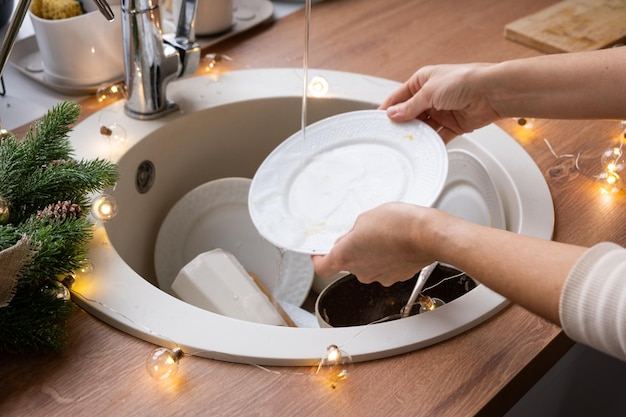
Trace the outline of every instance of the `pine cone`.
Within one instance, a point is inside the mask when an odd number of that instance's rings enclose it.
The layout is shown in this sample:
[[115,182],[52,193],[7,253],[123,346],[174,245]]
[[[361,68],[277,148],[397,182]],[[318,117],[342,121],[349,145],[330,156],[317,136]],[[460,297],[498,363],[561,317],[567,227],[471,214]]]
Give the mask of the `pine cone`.
[[80,218],[82,215],[82,209],[79,205],[71,203],[70,201],[59,202],[49,205],[42,210],[37,211],[37,217],[43,220],[53,220],[64,221],[68,219],[74,220]]
[[58,159],[60,160],[53,160],[46,164],[44,164],[40,167],[45,170],[50,167],[57,166],[65,166],[75,162],[72,160]]

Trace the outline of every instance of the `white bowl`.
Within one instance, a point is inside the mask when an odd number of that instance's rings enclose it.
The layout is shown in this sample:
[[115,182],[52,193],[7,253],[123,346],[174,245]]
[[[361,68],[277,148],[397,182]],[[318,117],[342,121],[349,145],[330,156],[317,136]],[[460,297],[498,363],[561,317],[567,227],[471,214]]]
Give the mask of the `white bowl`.
[[309,256],[292,252],[283,252],[263,238],[254,227],[250,218],[247,201],[251,180],[246,178],[223,178],[200,185],[186,194],[171,208],[160,228],[155,245],[155,265],[157,280],[161,289],[173,295],[171,287],[180,270],[198,255],[216,249],[222,249],[233,254],[248,272],[257,276],[276,300],[298,306],[302,304],[308,295],[313,279],[313,265]]

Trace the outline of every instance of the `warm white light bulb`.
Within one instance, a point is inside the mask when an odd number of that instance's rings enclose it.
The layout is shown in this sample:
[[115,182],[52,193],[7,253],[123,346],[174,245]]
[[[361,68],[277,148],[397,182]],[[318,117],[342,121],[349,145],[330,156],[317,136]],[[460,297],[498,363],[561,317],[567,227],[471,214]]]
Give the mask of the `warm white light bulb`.
[[626,158],[622,150],[621,146],[617,146],[608,149],[604,151],[601,157],[601,164],[607,171],[612,172],[621,172],[626,166]]
[[96,220],[103,222],[110,220],[116,216],[118,210],[116,201],[114,197],[107,194],[103,194],[93,200],[91,209],[91,213]]
[[526,129],[532,129],[534,126],[534,119],[530,118],[521,117],[516,119],[519,126],[521,126]]
[[351,371],[353,364],[351,356],[337,347],[336,345],[331,345],[327,347],[326,355],[321,360],[317,370],[318,375],[324,376],[331,384],[331,388],[335,388],[337,383],[346,379]]
[[66,301],[69,301],[71,297],[69,289],[62,283],[58,283],[60,284],[57,287],[57,291],[56,296],[58,299],[62,299]]
[[616,184],[619,180],[619,176],[615,173],[610,170],[609,171],[606,178],[606,180],[607,184],[612,185]]
[[156,349],[151,352],[146,361],[146,368],[151,377],[156,380],[163,380],[172,377],[177,373],[180,359],[185,355],[180,348],[170,349],[162,347]]
[[614,194],[622,190],[622,182],[620,176],[615,172],[607,170],[599,175],[597,178],[600,183],[600,190],[601,194],[605,195],[609,195]]
[[426,296],[422,295],[419,299],[420,308],[419,309],[419,313],[422,313],[435,310],[437,308],[443,306],[445,302],[439,298]]
[[61,299],[65,301],[69,301],[71,297],[68,288],[61,282],[56,281],[51,284],[46,284],[40,288],[40,291],[46,294],[51,295],[58,299]]
[[126,130],[123,126],[116,123],[113,123],[107,126],[103,125],[100,128],[100,134],[107,139],[112,140],[119,142],[125,142],[127,139],[127,134]]
[[223,54],[217,53],[210,53],[201,58],[199,67],[203,69],[206,74],[224,72],[227,62],[234,61],[228,56]]
[[324,78],[320,76],[314,76],[310,81],[308,87],[309,94],[314,97],[322,97],[326,95],[329,90],[329,86],[328,81]]
[[73,286],[76,280],[74,275],[69,274],[65,276],[60,280],[60,281],[63,286],[68,289],[71,289]]
[[93,263],[92,263],[87,259],[86,259],[80,264],[83,265],[79,268],[78,273],[82,275],[85,275],[93,273],[94,269],[95,269]]
[[96,92],[96,96],[97,100],[101,103],[110,104],[119,100],[125,99],[127,96],[127,91],[125,83],[122,80],[121,82],[100,86]]

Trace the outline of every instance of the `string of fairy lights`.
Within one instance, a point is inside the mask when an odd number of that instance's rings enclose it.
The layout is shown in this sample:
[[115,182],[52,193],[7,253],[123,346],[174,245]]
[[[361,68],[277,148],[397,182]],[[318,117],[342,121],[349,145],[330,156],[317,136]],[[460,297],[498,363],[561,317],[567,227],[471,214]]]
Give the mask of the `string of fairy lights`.
[[[575,169],[598,182],[600,195],[612,195],[624,192],[626,185],[621,177],[625,175],[626,165],[626,156],[624,146],[626,139],[626,121],[619,121],[618,130],[620,132],[609,140],[609,146],[599,154],[598,165],[599,173],[590,173],[584,172],[579,163],[581,156],[581,152],[559,154],[554,149],[547,137],[542,140],[556,159],[561,159],[568,158],[573,160]],[[516,118],[517,124],[523,128],[530,131],[536,127],[537,120],[529,118]]]

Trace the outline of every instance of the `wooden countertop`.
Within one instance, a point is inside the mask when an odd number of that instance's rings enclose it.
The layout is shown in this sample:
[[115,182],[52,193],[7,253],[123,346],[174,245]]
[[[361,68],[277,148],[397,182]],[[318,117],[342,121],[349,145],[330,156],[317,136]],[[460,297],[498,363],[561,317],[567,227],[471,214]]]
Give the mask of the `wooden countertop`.
[[[226,415],[266,416],[407,415],[432,416],[500,415],[572,345],[560,329],[518,307],[511,306],[478,327],[432,347],[391,358],[356,364],[350,378],[333,390],[305,368],[262,368],[252,365],[235,364],[185,356],[176,380],[159,383],[150,379],[143,364],[154,346],[125,334],[79,310],[69,323],[70,343],[64,352],[48,356],[6,354],[0,365],[2,388],[0,392],[0,416],[128,416],[151,415],[163,416]],[[313,6],[310,59],[310,67],[356,72],[402,81],[423,64],[449,62],[493,61],[537,55],[538,52],[503,39],[503,28],[507,23],[555,3],[547,0],[516,1],[512,0],[463,2],[455,0],[326,0]],[[624,213],[624,196],[602,197],[595,182],[587,176],[594,170],[611,136],[620,133],[618,122],[536,121],[534,129],[525,131],[510,119],[498,123],[521,143],[544,172],[554,198],[556,217],[555,240],[588,245],[607,239],[626,245],[620,214]],[[233,68],[301,67],[303,53],[304,11],[240,35],[207,51],[228,54]],[[543,139],[547,138],[557,154],[581,154],[582,173],[575,170],[572,159],[554,157]],[[84,103],[84,115],[94,109],[93,99]]]

